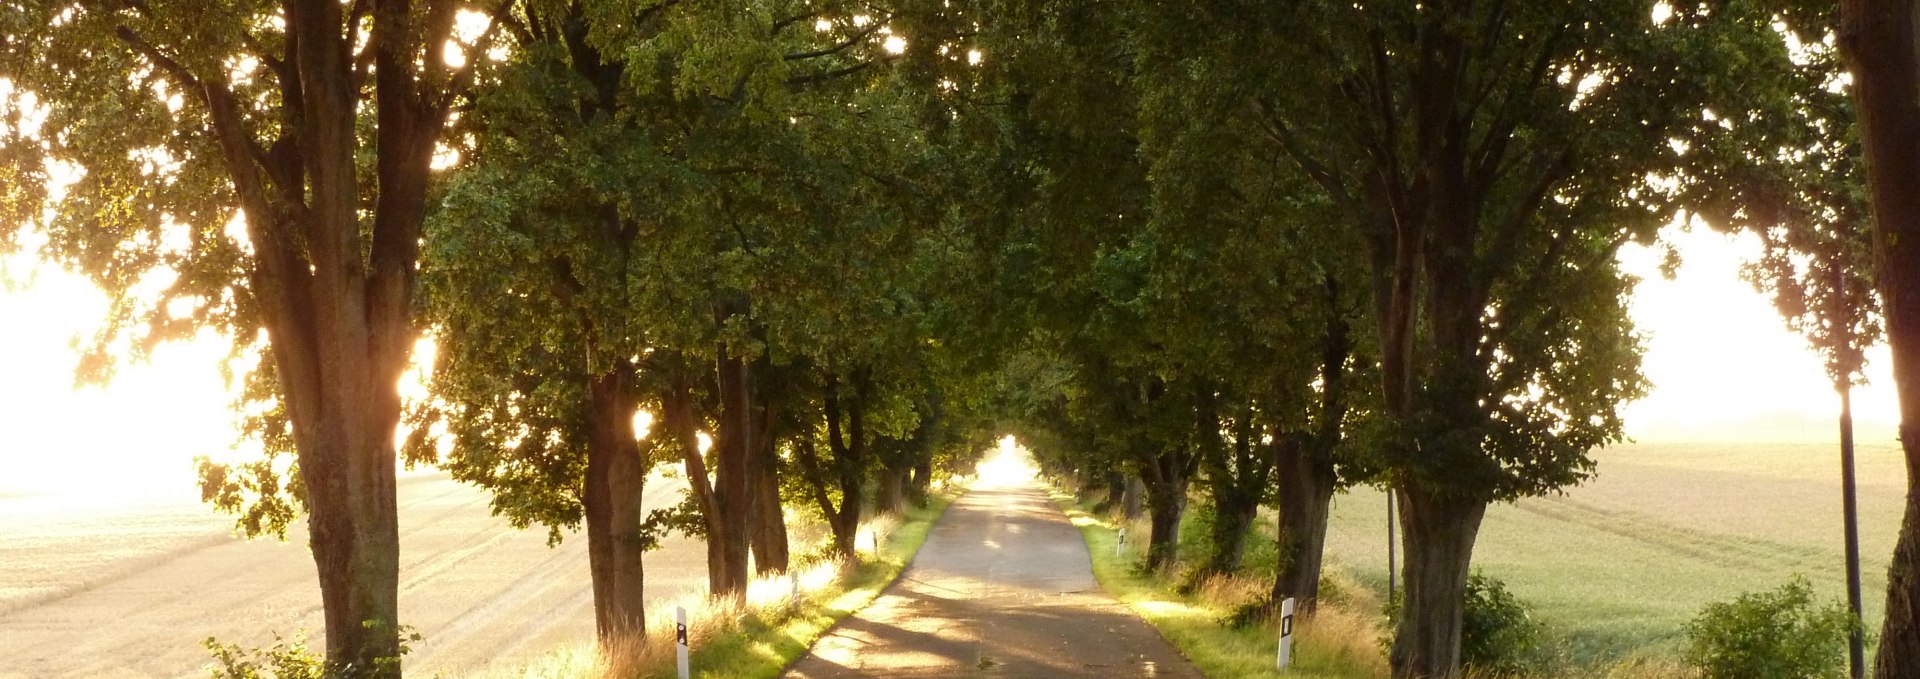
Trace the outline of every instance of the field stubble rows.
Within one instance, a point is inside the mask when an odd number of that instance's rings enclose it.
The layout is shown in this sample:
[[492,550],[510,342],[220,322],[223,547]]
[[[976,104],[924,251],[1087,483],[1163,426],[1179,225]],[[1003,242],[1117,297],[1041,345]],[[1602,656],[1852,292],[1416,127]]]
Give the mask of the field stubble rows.
[[[272,636],[308,630],[312,647],[320,647],[321,614],[316,576],[301,528],[290,529],[287,543],[229,537],[230,519],[213,514],[190,497],[118,500],[17,496],[0,499],[0,594],[0,679],[83,677],[113,679],[202,676],[208,656],[199,641],[209,636],[249,646],[271,643]],[[516,530],[489,512],[486,493],[435,474],[402,477],[399,486],[402,620],[426,637],[407,658],[410,674],[464,676],[479,670],[530,661],[559,648],[590,642],[593,623],[584,536],[572,535],[558,547],[548,548],[544,529]],[[648,557],[647,588],[650,599],[674,598],[705,585],[704,548],[683,538],[671,538]],[[652,508],[679,501],[678,485],[655,482],[648,488],[646,504]]]
[[[1598,477],[1563,494],[1496,505],[1488,513],[1475,549],[1474,566],[1507,582],[1514,592],[1535,606],[1536,617],[1567,636],[1579,656],[1604,658],[1678,649],[1687,622],[1707,603],[1781,585],[1795,574],[1805,574],[1823,599],[1845,601],[1838,452],[1833,444],[1709,444],[1631,444],[1598,451]],[[1877,629],[1883,615],[1886,572],[1906,493],[1905,471],[1897,445],[1888,441],[1861,444],[1858,455],[1864,614],[1869,631]],[[1328,540],[1329,558],[1363,580],[1385,588],[1384,494],[1374,489],[1357,489],[1335,497]]]

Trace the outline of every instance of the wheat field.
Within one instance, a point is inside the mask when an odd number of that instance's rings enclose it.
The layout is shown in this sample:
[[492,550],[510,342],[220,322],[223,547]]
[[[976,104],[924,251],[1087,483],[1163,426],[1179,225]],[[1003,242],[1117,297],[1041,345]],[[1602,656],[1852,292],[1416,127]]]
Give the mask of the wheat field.
[[[1605,659],[1677,649],[1684,638],[1684,626],[1703,605],[1745,592],[1775,588],[1796,574],[1806,575],[1822,598],[1844,602],[1845,588],[1839,460],[1837,445],[1797,444],[1625,444],[1596,452],[1598,477],[1563,494],[1496,505],[1489,511],[1475,549],[1474,567],[1507,582],[1514,592],[1534,606],[1535,616],[1567,639],[1576,657]],[[1857,448],[1864,612],[1868,630],[1877,630],[1882,614],[1886,572],[1898,526],[1907,480],[1897,443],[1867,440]],[[1360,488],[1335,496],[1328,538],[1328,559],[1364,582],[1384,588],[1386,576],[1385,497],[1378,489]]]

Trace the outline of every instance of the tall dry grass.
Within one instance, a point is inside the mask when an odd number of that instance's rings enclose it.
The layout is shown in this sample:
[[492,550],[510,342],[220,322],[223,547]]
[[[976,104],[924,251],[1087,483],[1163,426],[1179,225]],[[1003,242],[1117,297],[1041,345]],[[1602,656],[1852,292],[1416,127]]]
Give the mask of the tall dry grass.
[[877,535],[883,541],[902,526],[902,517],[887,515],[862,522],[857,543],[860,561],[847,561],[830,552],[831,536],[818,521],[796,521],[790,530],[792,552],[798,556],[789,573],[757,577],[750,582],[745,598],[710,597],[702,593],[689,593],[673,598],[647,601],[647,634],[602,642],[587,640],[556,647],[528,662],[515,666],[489,669],[475,676],[479,679],[632,679],[640,677],[673,677],[678,659],[675,644],[676,608],[687,610],[689,647],[696,653],[728,637],[742,633],[743,625],[776,626],[795,616],[816,612],[822,607],[847,610],[864,603],[848,599],[861,593],[848,591],[845,582],[856,569],[874,559],[873,540]]

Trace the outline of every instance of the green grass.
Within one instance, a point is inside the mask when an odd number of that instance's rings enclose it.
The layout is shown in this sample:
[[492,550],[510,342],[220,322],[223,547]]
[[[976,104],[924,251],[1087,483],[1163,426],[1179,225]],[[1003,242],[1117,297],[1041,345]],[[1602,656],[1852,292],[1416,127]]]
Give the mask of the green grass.
[[[1104,589],[1153,625],[1208,677],[1295,677],[1311,679],[1370,679],[1383,675],[1384,665],[1373,626],[1374,614],[1353,612],[1365,604],[1343,609],[1331,603],[1317,620],[1300,621],[1296,629],[1292,669],[1284,674],[1274,668],[1278,629],[1269,623],[1234,628],[1223,623],[1239,602],[1251,598],[1252,590],[1266,586],[1264,577],[1252,577],[1250,581],[1221,583],[1188,596],[1177,592],[1173,579],[1141,575],[1136,569],[1146,537],[1143,526],[1130,527],[1128,546],[1115,554],[1117,524],[1110,518],[1092,514],[1087,506],[1074,504],[1071,495],[1055,491],[1054,498],[1082,533],[1090,552],[1094,574]],[[1190,545],[1199,534],[1197,517],[1190,517],[1182,532]]]
[[[1562,495],[1497,505],[1489,510],[1474,552],[1474,567],[1505,581],[1566,644],[1574,660],[1592,664],[1636,655],[1671,656],[1684,644],[1684,625],[1707,603],[1730,599],[1742,593],[1776,588],[1798,573],[1808,576],[1821,600],[1845,600],[1837,451],[1833,446],[1804,444],[1635,444],[1596,451],[1599,477]],[[1899,450],[1891,443],[1862,444],[1858,452],[1864,612],[1868,630],[1877,630],[1883,614],[1886,569],[1903,507],[1906,478]],[[1357,489],[1335,497],[1329,528],[1327,559],[1371,586],[1385,590],[1385,497],[1377,490]]]
[[[776,678],[786,666],[803,656],[814,642],[837,622],[865,606],[898,577],[925,540],[932,525],[953,500],[949,495],[934,495],[926,507],[909,508],[899,524],[886,533],[879,561],[864,559],[826,586],[809,590],[797,606],[756,606],[731,623],[710,630],[691,651],[690,666],[695,676],[714,679]],[[671,659],[643,677],[675,677]]]
[[[491,669],[480,675],[483,679],[664,679],[677,676],[673,630],[676,605],[689,610],[690,670],[701,679],[773,678],[808,651],[813,643],[840,620],[867,605],[904,570],[927,537],[930,528],[956,496],[952,491],[935,492],[925,507],[910,508],[904,516],[880,518],[861,526],[860,561],[846,566],[834,560],[795,566],[803,593],[795,601],[790,581],[784,576],[756,580],[749,588],[745,604],[709,600],[692,595],[677,601],[649,601],[648,637],[630,641],[606,653],[592,641],[553,648],[524,665]],[[795,548],[804,552],[825,538],[823,527],[807,524],[800,533],[813,536],[796,541]],[[876,528],[885,536],[878,560],[871,553],[869,537]]]
[[[1634,444],[1597,451],[1598,477],[1561,495],[1492,506],[1485,519],[1474,555],[1474,568],[1504,581],[1545,627],[1559,661],[1549,676],[1664,677],[1684,673],[1677,665],[1687,623],[1707,604],[1778,587],[1797,574],[1806,575],[1823,602],[1845,599],[1837,454],[1833,446],[1814,444]],[[1212,677],[1274,676],[1271,629],[1230,629],[1218,623],[1234,606],[1206,595],[1182,596],[1173,590],[1179,575],[1154,580],[1132,572],[1138,553],[1114,556],[1114,524],[1056,495],[1081,528],[1103,587],[1133,607]],[[1297,677],[1378,677],[1377,607],[1386,590],[1385,496],[1378,490],[1359,488],[1335,496],[1326,551],[1328,576],[1352,590],[1339,631],[1317,635],[1305,626],[1296,638]],[[1900,451],[1891,443],[1873,442],[1857,451],[1866,625],[1876,631],[1883,614],[1885,574],[1903,508],[1906,479]],[[1267,514],[1249,546],[1248,569],[1254,578],[1271,577],[1271,515]],[[1204,550],[1204,499],[1196,498],[1182,532],[1181,558],[1195,561]],[[1132,542],[1145,543],[1145,525],[1130,528]]]

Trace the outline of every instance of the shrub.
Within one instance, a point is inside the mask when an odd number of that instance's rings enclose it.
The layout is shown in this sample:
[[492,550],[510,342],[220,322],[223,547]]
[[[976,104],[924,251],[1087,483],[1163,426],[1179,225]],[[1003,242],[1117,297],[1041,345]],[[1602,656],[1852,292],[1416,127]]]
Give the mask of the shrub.
[[1477,572],[1469,576],[1463,611],[1461,662],[1464,667],[1491,674],[1506,675],[1520,674],[1540,664],[1543,659],[1543,629],[1530,617],[1530,607],[1511,593],[1500,580]]
[[[378,668],[361,668],[331,665],[307,647],[305,635],[304,630],[289,641],[275,633],[273,645],[262,648],[245,648],[237,644],[224,644],[212,636],[203,640],[202,645],[209,650],[215,664],[210,673],[212,679],[348,679],[376,674],[401,662],[399,657],[377,659]],[[422,637],[411,627],[403,625],[400,629],[398,652],[404,657]],[[375,628],[374,623],[368,622],[368,628]]]
[[1845,654],[1849,634],[1856,621],[1838,601],[1824,606],[1815,603],[1807,579],[1797,575],[1792,581],[1771,592],[1743,594],[1731,601],[1709,604],[1688,624],[1688,662],[1700,670],[1704,679],[1771,679],[1838,678],[1846,676]]
[[[1531,619],[1530,607],[1511,593],[1501,580],[1476,571],[1470,575],[1464,597],[1461,636],[1461,665],[1475,676],[1497,676],[1522,675],[1545,666],[1550,656],[1545,639],[1545,630]],[[1389,623],[1397,623],[1403,602],[1397,597],[1386,606]],[[1380,644],[1391,647],[1393,624],[1390,624]]]
[[307,648],[303,634],[290,641],[276,635],[272,646],[265,648],[243,648],[238,645],[223,644],[211,636],[202,642],[213,657],[216,666],[210,675],[216,679],[320,679],[329,675],[325,661]]

